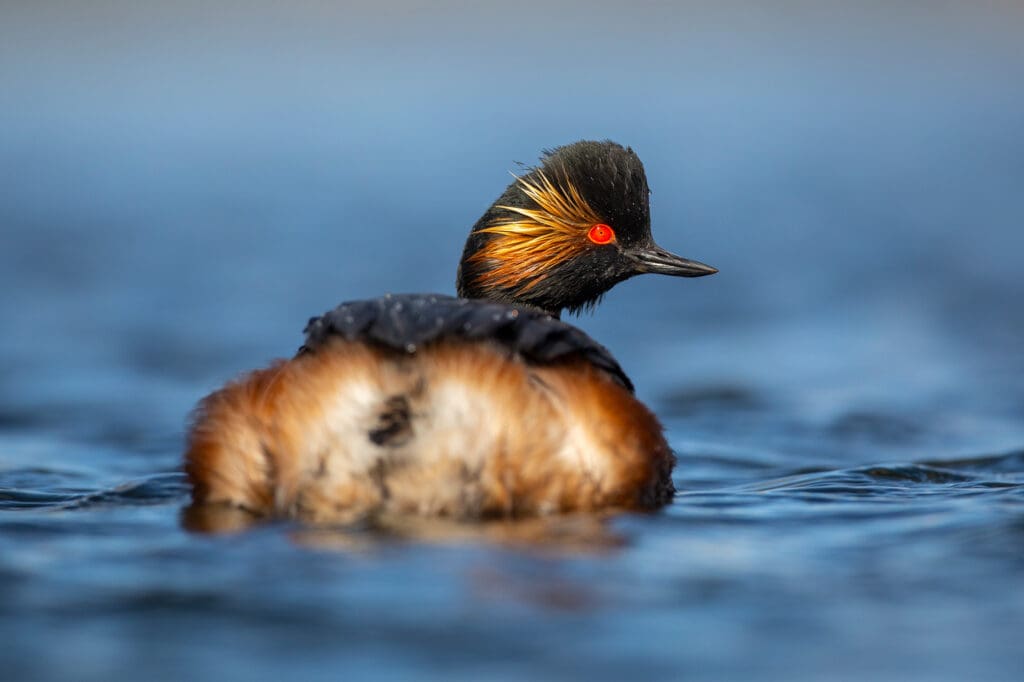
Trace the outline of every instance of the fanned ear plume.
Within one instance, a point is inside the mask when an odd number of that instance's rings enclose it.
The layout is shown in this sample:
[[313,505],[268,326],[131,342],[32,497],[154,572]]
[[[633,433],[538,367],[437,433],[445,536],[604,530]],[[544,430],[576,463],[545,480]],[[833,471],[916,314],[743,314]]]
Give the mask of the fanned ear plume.
[[515,176],[522,191],[537,207],[527,208],[504,205],[496,207],[516,215],[501,219],[477,232],[495,235],[470,257],[470,261],[486,265],[476,276],[476,285],[489,288],[514,288],[520,293],[525,293],[542,281],[553,268],[575,256],[586,245],[583,236],[590,227],[602,221],[583,198],[575,186],[566,177],[556,185],[543,170],[538,169],[529,177]]

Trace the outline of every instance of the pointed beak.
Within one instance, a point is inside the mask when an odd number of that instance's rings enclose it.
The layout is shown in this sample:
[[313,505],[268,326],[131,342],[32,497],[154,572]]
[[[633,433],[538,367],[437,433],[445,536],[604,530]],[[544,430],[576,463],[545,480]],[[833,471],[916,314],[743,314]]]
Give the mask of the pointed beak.
[[671,253],[652,243],[647,246],[638,247],[629,251],[629,256],[633,259],[637,273],[647,273],[686,277],[698,277],[718,273],[717,269],[699,262],[681,257]]

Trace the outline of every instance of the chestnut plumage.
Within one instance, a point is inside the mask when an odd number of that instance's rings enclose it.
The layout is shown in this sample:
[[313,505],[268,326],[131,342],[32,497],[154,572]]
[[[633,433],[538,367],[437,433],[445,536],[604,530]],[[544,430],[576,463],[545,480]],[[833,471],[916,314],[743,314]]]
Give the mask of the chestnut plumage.
[[691,277],[715,273],[714,268],[673,255],[654,244],[650,229],[649,192],[643,166],[633,151],[614,143],[583,141],[545,152],[540,165],[517,177],[472,228],[456,275],[459,299],[437,295],[406,295],[346,303],[309,323],[305,343],[296,356],[244,376],[204,399],[195,412],[184,461],[193,489],[193,509],[226,506],[259,517],[288,517],[315,523],[348,523],[379,513],[438,515],[465,519],[607,509],[651,509],[669,502],[674,492],[670,475],[675,460],[655,416],[633,396],[631,382],[608,351],[580,330],[558,319],[561,312],[593,305],[615,284],[642,272]]

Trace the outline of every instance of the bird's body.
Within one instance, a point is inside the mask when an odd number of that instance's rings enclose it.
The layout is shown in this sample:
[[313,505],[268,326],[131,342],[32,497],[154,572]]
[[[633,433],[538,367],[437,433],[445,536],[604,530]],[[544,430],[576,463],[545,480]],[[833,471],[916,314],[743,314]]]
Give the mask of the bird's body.
[[532,514],[611,507],[654,507],[670,499],[672,458],[655,417],[632,395],[627,379],[610,355],[582,332],[542,313],[491,303],[436,296],[396,296],[344,305],[310,324],[304,349],[293,359],[256,372],[206,399],[192,442],[191,472],[199,494],[207,502],[228,502],[254,511],[318,521],[345,520],[368,509],[461,517]]
[[[390,296],[345,304],[309,323],[305,345],[295,357],[253,372],[207,397],[196,410],[185,465],[194,489],[194,505],[226,505],[267,517],[289,517],[317,523],[349,522],[380,511],[468,518],[531,515],[580,510],[656,508],[671,500],[673,456],[656,418],[633,394],[629,379],[605,348],[557,317],[561,309],[587,306],[618,281],[645,270],[690,276],[715,272],[712,268],[667,254],[650,241],[646,181],[636,155],[616,144],[583,142],[550,152],[543,167],[516,181],[473,229],[460,265],[459,298],[425,295]],[[580,179],[580,165],[600,179],[595,189]]]

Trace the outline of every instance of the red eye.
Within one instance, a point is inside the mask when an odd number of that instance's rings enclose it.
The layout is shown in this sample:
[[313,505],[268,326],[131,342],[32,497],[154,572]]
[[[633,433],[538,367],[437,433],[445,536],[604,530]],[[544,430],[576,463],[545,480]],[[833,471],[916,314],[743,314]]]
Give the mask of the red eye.
[[614,240],[615,236],[614,232],[611,227],[606,224],[595,224],[590,229],[587,236],[594,243],[600,245],[607,244]]

